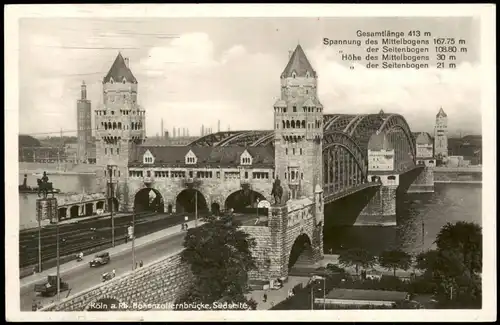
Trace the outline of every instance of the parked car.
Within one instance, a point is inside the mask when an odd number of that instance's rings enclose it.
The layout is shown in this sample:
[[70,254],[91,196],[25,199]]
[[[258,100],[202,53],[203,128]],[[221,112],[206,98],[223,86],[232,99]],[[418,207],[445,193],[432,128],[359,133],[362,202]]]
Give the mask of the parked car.
[[[46,282],[42,284],[35,284],[34,291],[39,294],[43,296],[53,296],[57,294],[57,276],[48,276]],[[69,285],[60,278],[59,277],[60,285],[60,293],[69,289]]]
[[94,259],[92,259],[89,263],[90,267],[95,267],[104,265],[109,263],[110,261],[110,257],[108,252],[103,252],[105,253],[102,253],[95,255]]

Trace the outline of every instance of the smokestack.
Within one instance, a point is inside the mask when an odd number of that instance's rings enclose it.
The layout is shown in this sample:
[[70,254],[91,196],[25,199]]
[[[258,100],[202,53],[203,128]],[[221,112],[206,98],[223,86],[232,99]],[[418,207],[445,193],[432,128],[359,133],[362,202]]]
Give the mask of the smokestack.
[[189,138],[189,129],[187,129],[187,135]]
[[129,66],[129,59],[127,56],[125,59],[124,57],[125,64],[127,68],[131,68]]
[[173,138],[177,137],[176,136],[176,129],[174,126],[173,131]]
[[167,131],[165,131],[164,135],[165,139],[169,139],[169,132]]
[[202,123],[201,132],[201,136],[204,136],[205,135],[205,131],[204,126]]
[[178,131],[178,137],[181,137],[181,129],[179,126]]
[[218,125],[217,132],[220,132],[220,120],[218,120]]

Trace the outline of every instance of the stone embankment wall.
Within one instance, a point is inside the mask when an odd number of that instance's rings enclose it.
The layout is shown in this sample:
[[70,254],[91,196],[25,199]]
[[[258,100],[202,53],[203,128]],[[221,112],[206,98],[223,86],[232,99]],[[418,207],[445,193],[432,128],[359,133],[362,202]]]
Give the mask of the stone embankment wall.
[[[172,303],[182,294],[187,290],[192,282],[193,277],[188,265],[181,262],[180,256],[180,252],[153,263],[118,277],[110,281],[69,297],[63,300],[59,303],[52,304],[43,309],[45,311],[83,311],[87,310],[100,301],[106,299],[110,299],[118,301],[123,306],[128,306],[127,310],[133,311],[144,310],[144,304],[168,304]],[[138,304],[142,304],[141,308]]]

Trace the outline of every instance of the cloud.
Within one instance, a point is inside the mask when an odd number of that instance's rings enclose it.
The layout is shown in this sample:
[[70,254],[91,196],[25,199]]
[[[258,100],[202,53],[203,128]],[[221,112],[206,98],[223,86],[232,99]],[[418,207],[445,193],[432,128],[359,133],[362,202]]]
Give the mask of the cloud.
[[375,113],[382,109],[386,112],[391,112],[404,115],[413,131],[432,131],[434,124],[435,115],[441,106],[446,111],[449,117],[449,126],[454,129],[460,128],[474,132],[480,131],[481,125],[481,118],[478,112],[480,103],[479,66],[470,64],[466,62],[459,65],[454,69],[367,69],[364,65],[354,64],[354,70],[341,63],[334,57],[334,51],[328,48],[320,47],[306,51],[309,58],[319,75],[318,95],[324,106],[326,113]]
[[[160,132],[160,119],[164,120],[165,129],[170,131],[174,127],[189,127],[191,135],[198,134],[202,124],[215,130],[219,119],[224,130],[230,124],[232,129],[273,129],[273,105],[280,93],[280,75],[287,62],[287,53],[274,53],[271,45],[258,51],[236,42],[225,48],[219,48],[208,34],[199,32],[182,34],[176,39],[156,40],[153,46],[141,46],[141,39],[121,34],[116,38],[109,38],[109,31],[104,38],[91,38],[91,47],[138,47],[142,49],[129,55],[131,68],[139,83],[139,102],[146,110],[146,128],[149,136]],[[480,93],[478,66],[465,63],[458,65],[456,69],[393,70],[369,69],[357,64],[351,69],[340,62],[333,49],[328,47],[305,48],[305,52],[319,76],[318,94],[326,113],[377,113],[380,109],[404,115],[413,131],[432,131],[436,112],[442,106],[448,114],[451,129],[461,129],[465,132],[480,132],[481,122],[478,112]],[[29,50],[21,55],[21,112],[27,116],[21,119],[21,132],[37,132],[76,129],[76,103],[82,78],[87,80],[89,97],[95,109],[102,100],[102,78],[111,66],[118,50],[64,50],[59,47],[74,43],[54,36],[34,33],[25,40]]]

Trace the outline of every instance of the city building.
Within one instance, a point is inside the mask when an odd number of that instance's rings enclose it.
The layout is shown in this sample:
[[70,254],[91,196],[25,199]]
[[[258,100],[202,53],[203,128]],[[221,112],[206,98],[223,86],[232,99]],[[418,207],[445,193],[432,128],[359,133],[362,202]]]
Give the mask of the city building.
[[146,140],[145,119],[145,110],[138,103],[138,82],[129,67],[129,58],[124,58],[120,52],[102,82],[103,88],[103,106],[95,110],[96,146],[96,163],[100,168],[96,175],[98,188],[104,192],[107,188],[107,183],[110,178],[116,193],[121,193],[125,190],[128,172],[129,156],[133,155],[138,146]]
[[448,153],[448,126],[447,115],[444,111],[442,106],[436,116],[436,119],[434,135],[434,150],[435,156],[442,159],[442,160],[446,160]]
[[[86,85],[84,81],[82,81],[81,90],[81,95],[77,102],[77,161],[80,163],[88,163],[90,154],[90,148],[93,144],[92,141],[92,128],[91,101],[87,99],[87,92]],[[71,160],[71,154],[69,159]]]

